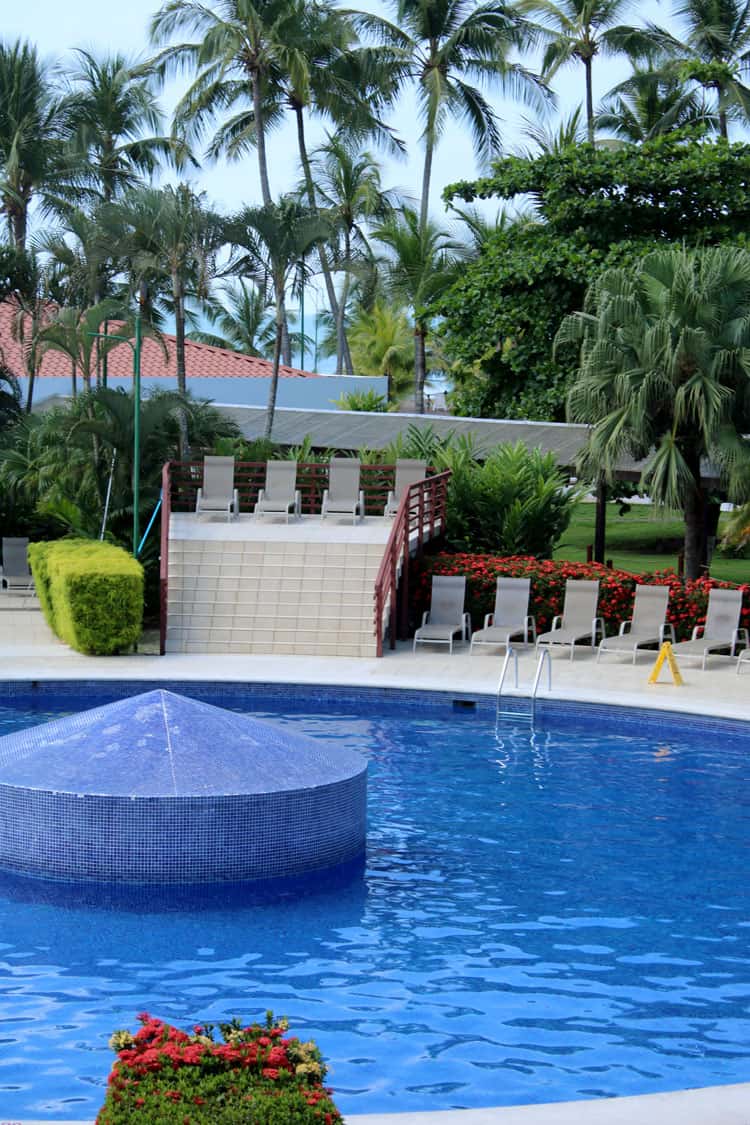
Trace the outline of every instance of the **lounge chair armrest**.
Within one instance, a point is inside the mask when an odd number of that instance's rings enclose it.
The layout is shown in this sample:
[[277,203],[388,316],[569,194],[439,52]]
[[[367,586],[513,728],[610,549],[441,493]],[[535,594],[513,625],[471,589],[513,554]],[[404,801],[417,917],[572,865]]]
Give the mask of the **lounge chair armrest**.
[[364,519],[365,513],[365,507],[364,490],[360,490],[358,496],[358,506],[360,517]]
[[491,627],[494,621],[494,613],[489,613],[484,616],[484,623],[483,627],[486,628]]
[[632,626],[632,618],[621,623],[618,635],[621,636],[626,635],[631,630]]
[[528,636],[530,632],[534,641],[536,640],[537,632],[536,620],[534,615],[527,615],[524,619],[524,624],[525,640],[528,644]]
[[422,620],[421,625],[423,626],[428,624],[430,615],[429,611],[424,611],[422,616]]
[[735,655],[737,646],[741,638],[746,647],[748,644],[748,632],[746,628],[740,627],[733,631],[732,637],[731,654],[733,656]]
[[239,514],[239,496],[238,489],[235,488],[233,491],[233,507],[234,513],[237,517]]
[[592,641],[596,642],[597,630],[601,632],[602,639],[606,637],[606,632],[604,620],[602,617],[595,617],[592,622]]
[[393,490],[389,490],[388,492],[386,504],[385,508],[386,512],[393,509],[397,508],[395,493]]
[[562,615],[555,615],[553,618],[550,631],[553,631],[559,628],[562,620]]
[[750,647],[750,634],[747,628],[743,627],[737,628],[738,640],[741,637],[743,643],[746,648]]
[[203,492],[202,491],[202,487],[199,487],[197,491],[196,498],[196,505],[195,509],[196,513],[199,511],[202,499]]
[[463,628],[463,638],[466,642],[470,638],[471,632],[471,615],[466,611],[462,616]]
[[697,625],[693,627],[691,639],[695,640],[699,638],[705,629],[705,625]]
[[329,491],[326,487],[323,492],[321,508],[321,518],[326,516],[327,511]]
[[301,519],[301,491],[296,489],[295,494],[294,507],[295,515]]
[[676,637],[674,627],[671,623],[665,623],[660,626],[659,635],[661,644],[665,643],[665,639],[669,633],[669,639],[671,644],[676,644]]

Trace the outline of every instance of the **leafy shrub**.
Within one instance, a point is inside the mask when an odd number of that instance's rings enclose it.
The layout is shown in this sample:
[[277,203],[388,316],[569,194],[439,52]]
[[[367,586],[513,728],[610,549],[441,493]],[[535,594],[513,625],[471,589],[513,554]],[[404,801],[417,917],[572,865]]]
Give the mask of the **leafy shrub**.
[[128,648],[138,640],[142,625],[144,590],[143,567],[124,550],[109,543],[71,539],[29,545],[29,560],[45,618],[58,637],[76,650],[89,654],[111,654]]
[[354,391],[342,394],[333,404],[338,410],[344,410],[364,412],[386,412],[388,408],[387,399],[371,388],[365,391]]
[[520,442],[515,445],[497,446],[482,465],[467,460],[454,463],[448,494],[446,539],[455,550],[495,553],[505,555],[527,554],[542,557],[550,556],[555,544],[567,527],[578,496],[567,488],[567,476],[558,469],[553,454],[543,454],[538,449],[529,450]]
[[144,1013],[139,1016],[141,1026],[134,1036],[126,1031],[115,1032],[109,1043],[118,1056],[109,1077],[106,1101],[97,1118],[97,1125],[250,1125],[335,1125],[342,1120],[323,1081],[327,1072],[316,1044],[285,1036],[287,1021],[276,1021],[268,1011],[265,1026],[256,1024],[243,1028],[237,1020],[220,1026],[223,1042],[215,1042],[212,1027],[196,1027],[192,1036]]
[[[497,576],[529,577],[531,581],[530,613],[535,614],[538,632],[549,630],[554,615],[562,614],[566,580],[571,579],[598,579],[600,583],[598,615],[603,618],[608,636],[618,631],[620,622],[631,618],[636,584],[665,584],[671,587],[667,619],[674,627],[678,640],[689,639],[693,626],[705,622],[709,592],[712,587],[731,588],[733,584],[707,578],[686,582],[670,570],[639,575],[607,568],[601,565],[536,559],[522,556],[504,557],[482,554],[443,554],[422,558],[413,589],[415,618],[429,607],[431,575],[465,575],[467,579],[467,610],[471,613],[473,628],[480,628],[485,614],[493,611]],[[744,594],[741,626],[750,628],[750,583],[742,587]]]

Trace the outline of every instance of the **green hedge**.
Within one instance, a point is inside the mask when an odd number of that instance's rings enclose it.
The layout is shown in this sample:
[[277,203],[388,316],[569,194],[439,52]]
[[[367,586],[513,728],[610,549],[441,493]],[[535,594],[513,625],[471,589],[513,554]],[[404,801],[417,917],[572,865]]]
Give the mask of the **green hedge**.
[[65,540],[30,544],[28,554],[41,607],[47,622],[59,638],[76,650],[88,654],[108,655],[127,649],[137,642],[142,628],[144,586],[142,566],[124,550],[111,544],[90,540]]

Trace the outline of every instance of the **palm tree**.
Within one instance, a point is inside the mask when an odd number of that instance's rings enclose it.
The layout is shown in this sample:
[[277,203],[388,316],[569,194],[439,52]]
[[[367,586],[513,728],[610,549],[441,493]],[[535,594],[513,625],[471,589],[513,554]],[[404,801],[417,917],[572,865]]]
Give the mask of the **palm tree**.
[[497,117],[478,86],[471,84],[472,80],[495,87],[534,108],[541,109],[547,104],[548,92],[543,83],[520,64],[507,61],[512,48],[525,45],[530,29],[523,19],[498,0],[488,0],[478,5],[471,0],[397,0],[397,25],[365,13],[350,13],[358,27],[388,44],[391,48],[393,73],[402,80],[416,83],[423,133],[424,155],[420,217],[420,226],[427,228],[433,156],[450,117],[461,120],[470,131],[478,158],[485,161],[499,152],[500,136]]
[[302,205],[293,196],[282,196],[278,203],[262,207],[246,208],[229,221],[227,229],[232,243],[238,254],[234,261],[234,269],[241,275],[269,282],[273,291],[276,322],[272,372],[265,426],[264,436],[270,439],[275,412],[284,322],[286,288],[308,253],[317,242],[326,238],[329,228],[327,223]]
[[388,380],[388,401],[393,402],[402,396],[413,382],[415,357],[415,339],[413,329],[405,309],[377,298],[370,310],[360,305],[355,312],[349,333],[349,337],[355,369],[360,375],[386,376]]
[[391,252],[384,263],[384,288],[393,302],[401,302],[411,310],[413,320],[415,409],[421,414],[424,410],[424,387],[427,370],[427,338],[432,326],[435,303],[454,280],[458,255],[465,249],[429,221],[423,226],[420,218],[413,209],[405,207],[374,230],[374,237]]
[[631,58],[650,57],[654,50],[654,40],[645,30],[615,23],[631,6],[631,0],[518,0],[517,10],[523,14],[537,17],[542,21],[537,30],[547,42],[541,70],[546,78],[551,78],[564,66],[572,62],[583,64],[585,76],[585,97],[587,134],[588,142],[594,144],[595,122],[592,70],[594,58],[598,55],[630,54]]
[[738,496],[750,478],[750,445],[744,437],[750,422],[750,252],[723,246],[694,251],[674,247],[648,254],[637,271],[611,270],[604,273],[587,294],[585,310],[566,317],[556,337],[556,347],[569,343],[581,344],[580,368],[568,400],[570,420],[592,425],[586,461],[610,480],[621,457],[648,458],[640,482],[656,503],[683,509],[685,523],[685,575],[695,579],[706,561],[709,499],[700,464],[708,460],[728,481],[731,494]]
[[81,373],[85,392],[89,392],[98,381],[97,375],[100,358],[108,353],[121,342],[112,335],[105,340],[100,339],[101,328],[108,320],[122,318],[124,309],[118,301],[107,299],[90,307],[80,308],[69,306],[58,310],[54,319],[41,328],[38,334],[40,356],[49,351],[61,352],[70,358],[73,388],[75,393],[77,372]]
[[187,145],[181,139],[160,135],[163,120],[154,89],[153,76],[118,52],[100,59],[85,50],[77,49],[77,66],[68,72],[70,88],[64,102],[74,148],[79,157],[85,160],[89,177],[105,205],[144,176],[150,178],[164,159],[179,169],[192,159]]
[[382,190],[379,166],[371,154],[339,136],[328,138],[326,143],[314,154],[312,165],[319,198],[325,208],[335,234],[342,240],[338,266],[344,273],[342,288],[337,300],[336,335],[337,373],[342,370],[343,358],[347,350],[345,323],[352,273],[360,262],[371,260],[372,256],[365,225],[376,220],[384,220],[392,210],[395,202],[394,193]]
[[49,67],[40,60],[34,47],[21,41],[11,44],[0,41],[0,211],[6,216],[11,236],[17,247],[22,250],[26,244],[29,210],[33,198],[38,195],[46,205],[64,180],[63,142],[66,132],[64,112],[53,86]]
[[556,127],[551,128],[541,123],[525,119],[524,135],[536,146],[533,155],[559,155],[567,149],[574,147],[584,142],[587,138],[587,132],[582,122],[582,106],[577,106],[568,116],[560,120]]
[[224,300],[211,307],[211,318],[218,331],[210,332],[199,330],[191,331],[188,335],[192,340],[247,355],[267,358],[273,351],[275,336],[275,319],[271,313],[272,303],[264,289],[239,277],[220,286]]
[[[185,341],[186,337],[186,298],[203,301],[209,296],[211,283],[216,270],[216,253],[224,242],[224,220],[205,206],[205,196],[195,195],[187,185],[182,184],[175,188],[137,188],[127,194],[111,211],[111,221],[119,230],[120,249],[130,260],[134,282],[168,284],[169,301],[175,320],[176,370],[178,391],[183,397],[186,393]],[[182,459],[187,455],[187,420],[183,412],[182,417],[184,443]]]
[[635,66],[633,75],[612,89],[606,96],[596,116],[595,123],[597,129],[615,134],[617,138],[630,143],[639,143],[670,132],[674,129],[692,125],[713,127],[716,119],[695,91],[687,87],[684,79],[675,73],[656,71]]
[[715,97],[715,109],[718,114],[719,132],[724,139],[728,139],[728,120],[731,115],[746,123],[750,118],[750,88],[741,80],[750,60],[750,7],[739,0],[682,0],[673,12],[686,30],[676,37],[658,27],[649,26],[648,30],[654,42],[671,57],[663,66],[662,72],[683,81],[692,81]]

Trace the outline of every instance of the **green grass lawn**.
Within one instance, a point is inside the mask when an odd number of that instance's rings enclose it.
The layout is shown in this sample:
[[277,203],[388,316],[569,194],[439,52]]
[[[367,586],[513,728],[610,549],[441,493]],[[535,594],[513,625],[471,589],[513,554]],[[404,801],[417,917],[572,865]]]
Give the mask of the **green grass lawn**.
[[[679,514],[661,511],[645,505],[635,505],[623,516],[619,516],[619,504],[609,503],[607,513],[606,559],[612,559],[615,568],[638,573],[677,567],[677,554],[681,548],[684,526]],[[585,562],[587,545],[593,543],[594,535],[595,504],[582,502],[575,511],[569,527],[554,552],[554,558]],[[738,557],[716,551],[710,571],[713,577],[737,583],[750,582],[750,559]]]

